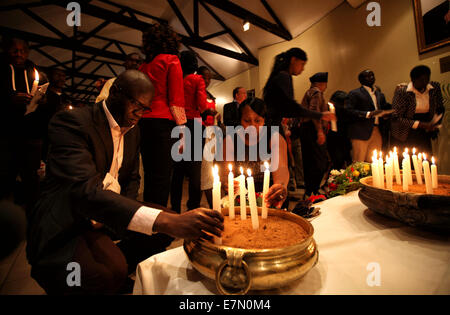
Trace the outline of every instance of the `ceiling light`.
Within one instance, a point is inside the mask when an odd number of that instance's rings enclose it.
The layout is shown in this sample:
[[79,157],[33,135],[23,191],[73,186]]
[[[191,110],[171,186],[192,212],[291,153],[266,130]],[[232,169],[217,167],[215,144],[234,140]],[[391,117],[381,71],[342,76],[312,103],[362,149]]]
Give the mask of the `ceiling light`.
[[243,24],[243,29],[244,31],[248,31],[250,28],[250,22],[246,21],[244,21]]

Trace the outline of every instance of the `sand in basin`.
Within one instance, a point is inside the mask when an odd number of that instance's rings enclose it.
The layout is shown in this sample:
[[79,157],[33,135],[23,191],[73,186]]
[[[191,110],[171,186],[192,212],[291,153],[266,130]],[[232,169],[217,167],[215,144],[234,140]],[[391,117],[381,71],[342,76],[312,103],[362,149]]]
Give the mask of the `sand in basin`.
[[282,248],[296,244],[307,238],[307,233],[299,224],[276,216],[269,216],[268,219],[262,219],[259,216],[259,222],[260,228],[255,231],[252,226],[252,222],[250,217],[243,221],[237,215],[235,220],[230,220],[228,216],[225,216],[224,229],[222,236],[222,244],[226,246],[245,249],[265,249]]

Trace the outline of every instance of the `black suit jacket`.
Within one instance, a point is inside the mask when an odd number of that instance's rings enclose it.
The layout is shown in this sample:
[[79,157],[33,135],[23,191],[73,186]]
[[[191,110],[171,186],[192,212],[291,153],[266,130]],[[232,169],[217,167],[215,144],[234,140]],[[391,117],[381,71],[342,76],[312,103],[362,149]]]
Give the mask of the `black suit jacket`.
[[119,237],[124,235],[131,219],[141,206],[136,200],[140,181],[139,170],[139,130],[136,126],[124,135],[124,151],[122,166],[119,173],[119,182],[121,186],[121,195],[103,189],[103,181],[111,166],[113,155],[113,142],[109,125],[101,103],[91,106],[57,113],[49,123],[49,138],[50,146],[45,183],[40,197],[29,219],[27,250],[27,257],[31,265],[49,266],[67,263],[72,258],[78,236],[91,228],[90,220],[104,223],[106,227],[116,233]]
[[[391,131],[392,136],[398,140],[403,142],[407,140],[409,133],[415,122],[414,117],[416,110],[417,103],[415,93],[407,91],[408,84],[400,84],[396,89],[393,100],[393,107],[395,111],[393,115],[391,126],[392,130]],[[441,85],[437,82],[429,82],[434,87],[429,92],[429,108],[430,120],[434,117],[435,114],[440,114],[445,112],[444,101],[441,90]],[[436,138],[438,131],[427,133],[430,138]]]
[[[349,94],[349,100],[347,110],[350,116],[350,122],[348,125],[348,135],[350,139],[353,139],[366,141],[370,139],[373,129],[375,121],[375,117],[370,119],[366,118],[367,112],[373,111],[376,109],[372,99],[368,91],[363,87],[353,90]],[[376,88],[375,93],[377,99],[378,109],[387,110],[391,109],[391,105],[387,103],[384,95],[379,88]],[[387,135],[389,126],[384,118],[379,118],[379,128],[384,139]]]
[[241,125],[239,118],[239,107],[238,109],[239,104],[235,101],[232,102],[224,105],[223,116],[223,121],[226,127],[227,126],[233,126],[235,127]]

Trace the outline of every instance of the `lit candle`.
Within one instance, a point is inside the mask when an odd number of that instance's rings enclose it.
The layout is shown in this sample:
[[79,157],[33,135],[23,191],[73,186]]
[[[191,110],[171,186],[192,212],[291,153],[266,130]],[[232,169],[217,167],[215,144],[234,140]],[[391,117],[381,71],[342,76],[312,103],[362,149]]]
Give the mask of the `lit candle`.
[[235,215],[234,198],[235,200],[234,191],[234,175],[232,170],[232,166],[233,165],[229,164],[229,172],[230,170],[228,177],[228,186],[229,206],[229,216],[231,220],[234,220],[235,219]]
[[418,166],[421,176],[423,175],[423,167],[422,163],[423,159],[423,153],[419,153],[418,156]]
[[241,176],[239,176],[239,180],[240,200],[240,208],[241,220],[245,220],[247,219],[246,208],[247,210],[246,201],[245,182],[245,180],[244,171],[242,167],[240,167]]
[[372,161],[373,161],[371,165],[372,170],[373,184],[374,187],[379,188],[379,179],[378,162],[377,158],[375,155],[372,157]]
[[426,155],[424,153],[423,156],[423,166],[424,174],[426,189],[427,194],[433,194],[432,181],[430,172],[430,168],[429,163],[426,159]]
[[399,159],[397,152],[397,148],[395,146],[394,148],[393,158],[394,166],[394,170],[396,179],[396,183],[399,185],[402,185],[401,176],[400,174]]
[[404,158],[402,162],[403,176],[403,191],[406,192],[409,190],[408,181],[407,169],[407,165],[406,158]]
[[267,219],[268,215],[268,211],[265,199],[268,193],[270,184],[270,175],[269,164],[266,162],[264,162],[265,167],[264,178],[262,202],[262,219]]
[[392,190],[393,188],[393,163],[392,156],[390,157],[386,156],[386,162],[385,166],[386,172],[386,185],[388,190]]
[[[213,210],[217,210],[215,211],[221,212],[221,184],[219,174],[218,167],[216,164],[213,168],[213,175],[214,179],[213,186]],[[216,245],[221,245],[222,243],[222,239],[215,236],[214,241]]]
[[432,157],[431,173],[432,183],[432,187],[433,189],[437,189],[438,187],[438,178],[437,167],[435,163],[435,159],[436,158]]
[[406,155],[405,160],[406,158],[406,164],[408,171],[407,176],[408,174],[408,185],[413,185],[413,181],[411,165],[410,159],[409,150],[407,147],[405,150]]
[[[331,130],[335,132],[339,131],[337,129],[337,122],[335,121],[331,121]],[[328,103],[330,110],[331,113],[335,114],[335,107],[332,103]]]
[[39,83],[39,75],[37,70],[35,68],[35,80],[33,82],[32,89],[30,94],[33,96],[34,96],[37,91]]
[[424,184],[423,183],[421,175],[421,171],[419,167],[418,160],[416,153],[416,149],[414,147],[413,149],[413,157],[412,155],[413,164],[416,176],[417,183],[420,185]]
[[378,161],[378,168],[380,176],[379,179],[380,188],[384,189],[385,188],[384,179],[385,181],[384,174],[384,168],[383,161],[382,152],[380,152],[380,157]]
[[253,229],[256,230],[259,228],[259,223],[257,206],[256,201],[256,195],[255,191],[254,180],[252,176],[251,171],[249,168],[247,171],[248,175],[247,180],[248,191],[248,195],[250,207],[251,216],[252,224]]

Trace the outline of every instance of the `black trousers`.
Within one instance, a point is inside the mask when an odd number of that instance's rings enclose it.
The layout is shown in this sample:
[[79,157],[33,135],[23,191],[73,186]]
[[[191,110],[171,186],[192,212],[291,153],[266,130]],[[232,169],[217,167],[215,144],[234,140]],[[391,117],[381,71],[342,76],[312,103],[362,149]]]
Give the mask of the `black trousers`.
[[140,120],[139,124],[141,132],[141,147],[140,145],[144,171],[144,194],[143,192],[144,201],[160,205],[165,207],[167,206],[170,190],[172,172],[174,163],[171,154],[172,147],[177,140],[171,138],[171,132],[176,125],[175,122],[165,119],[144,118]]
[[[200,205],[202,195],[201,186],[201,169],[202,161],[194,161],[194,153],[200,149],[203,154],[203,136],[199,139],[194,139],[195,134],[194,129],[194,125],[197,124],[197,129],[203,131],[202,124],[193,120],[188,120],[186,127],[190,130],[191,140],[190,152],[191,157],[191,161],[184,161],[176,162],[174,168],[171,185],[171,189],[170,194],[172,210],[181,213],[181,203],[184,179],[186,176],[189,180],[189,198],[187,202],[187,206],[188,210],[197,209]],[[197,147],[195,146],[196,142],[197,140]]]
[[[167,236],[162,234],[158,234],[150,236],[131,232],[127,238],[116,245],[111,238],[100,230],[95,230],[86,232],[78,237],[76,247],[72,259],[65,264],[54,266],[32,266],[31,275],[46,292],[48,295],[94,295],[117,294],[125,283],[127,276],[131,273],[135,271],[138,263],[164,250],[170,243],[162,246],[161,239]],[[68,264],[72,262],[78,263],[79,267],[80,286],[69,286],[68,282],[68,278],[73,280],[71,274],[74,269],[68,268]]]
[[27,212],[32,208],[38,197],[39,193],[40,179],[37,172],[40,167],[41,156],[42,152],[42,139],[33,139],[21,137],[0,137],[0,146],[2,149],[0,156],[0,199],[12,198],[14,192],[16,177],[20,175],[22,182],[22,188],[17,197],[20,204],[24,204]]
[[327,149],[331,159],[331,168],[338,170],[344,169],[352,163],[352,159],[351,154],[352,145],[350,139],[344,134],[330,131],[327,136]]
[[317,131],[312,121],[302,124],[300,130],[300,134],[304,173],[304,179],[306,191],[305,192],[306,195],[317,194],[322,180],[329,167],[329,160],[326,145],[318,145],[317,140]]

